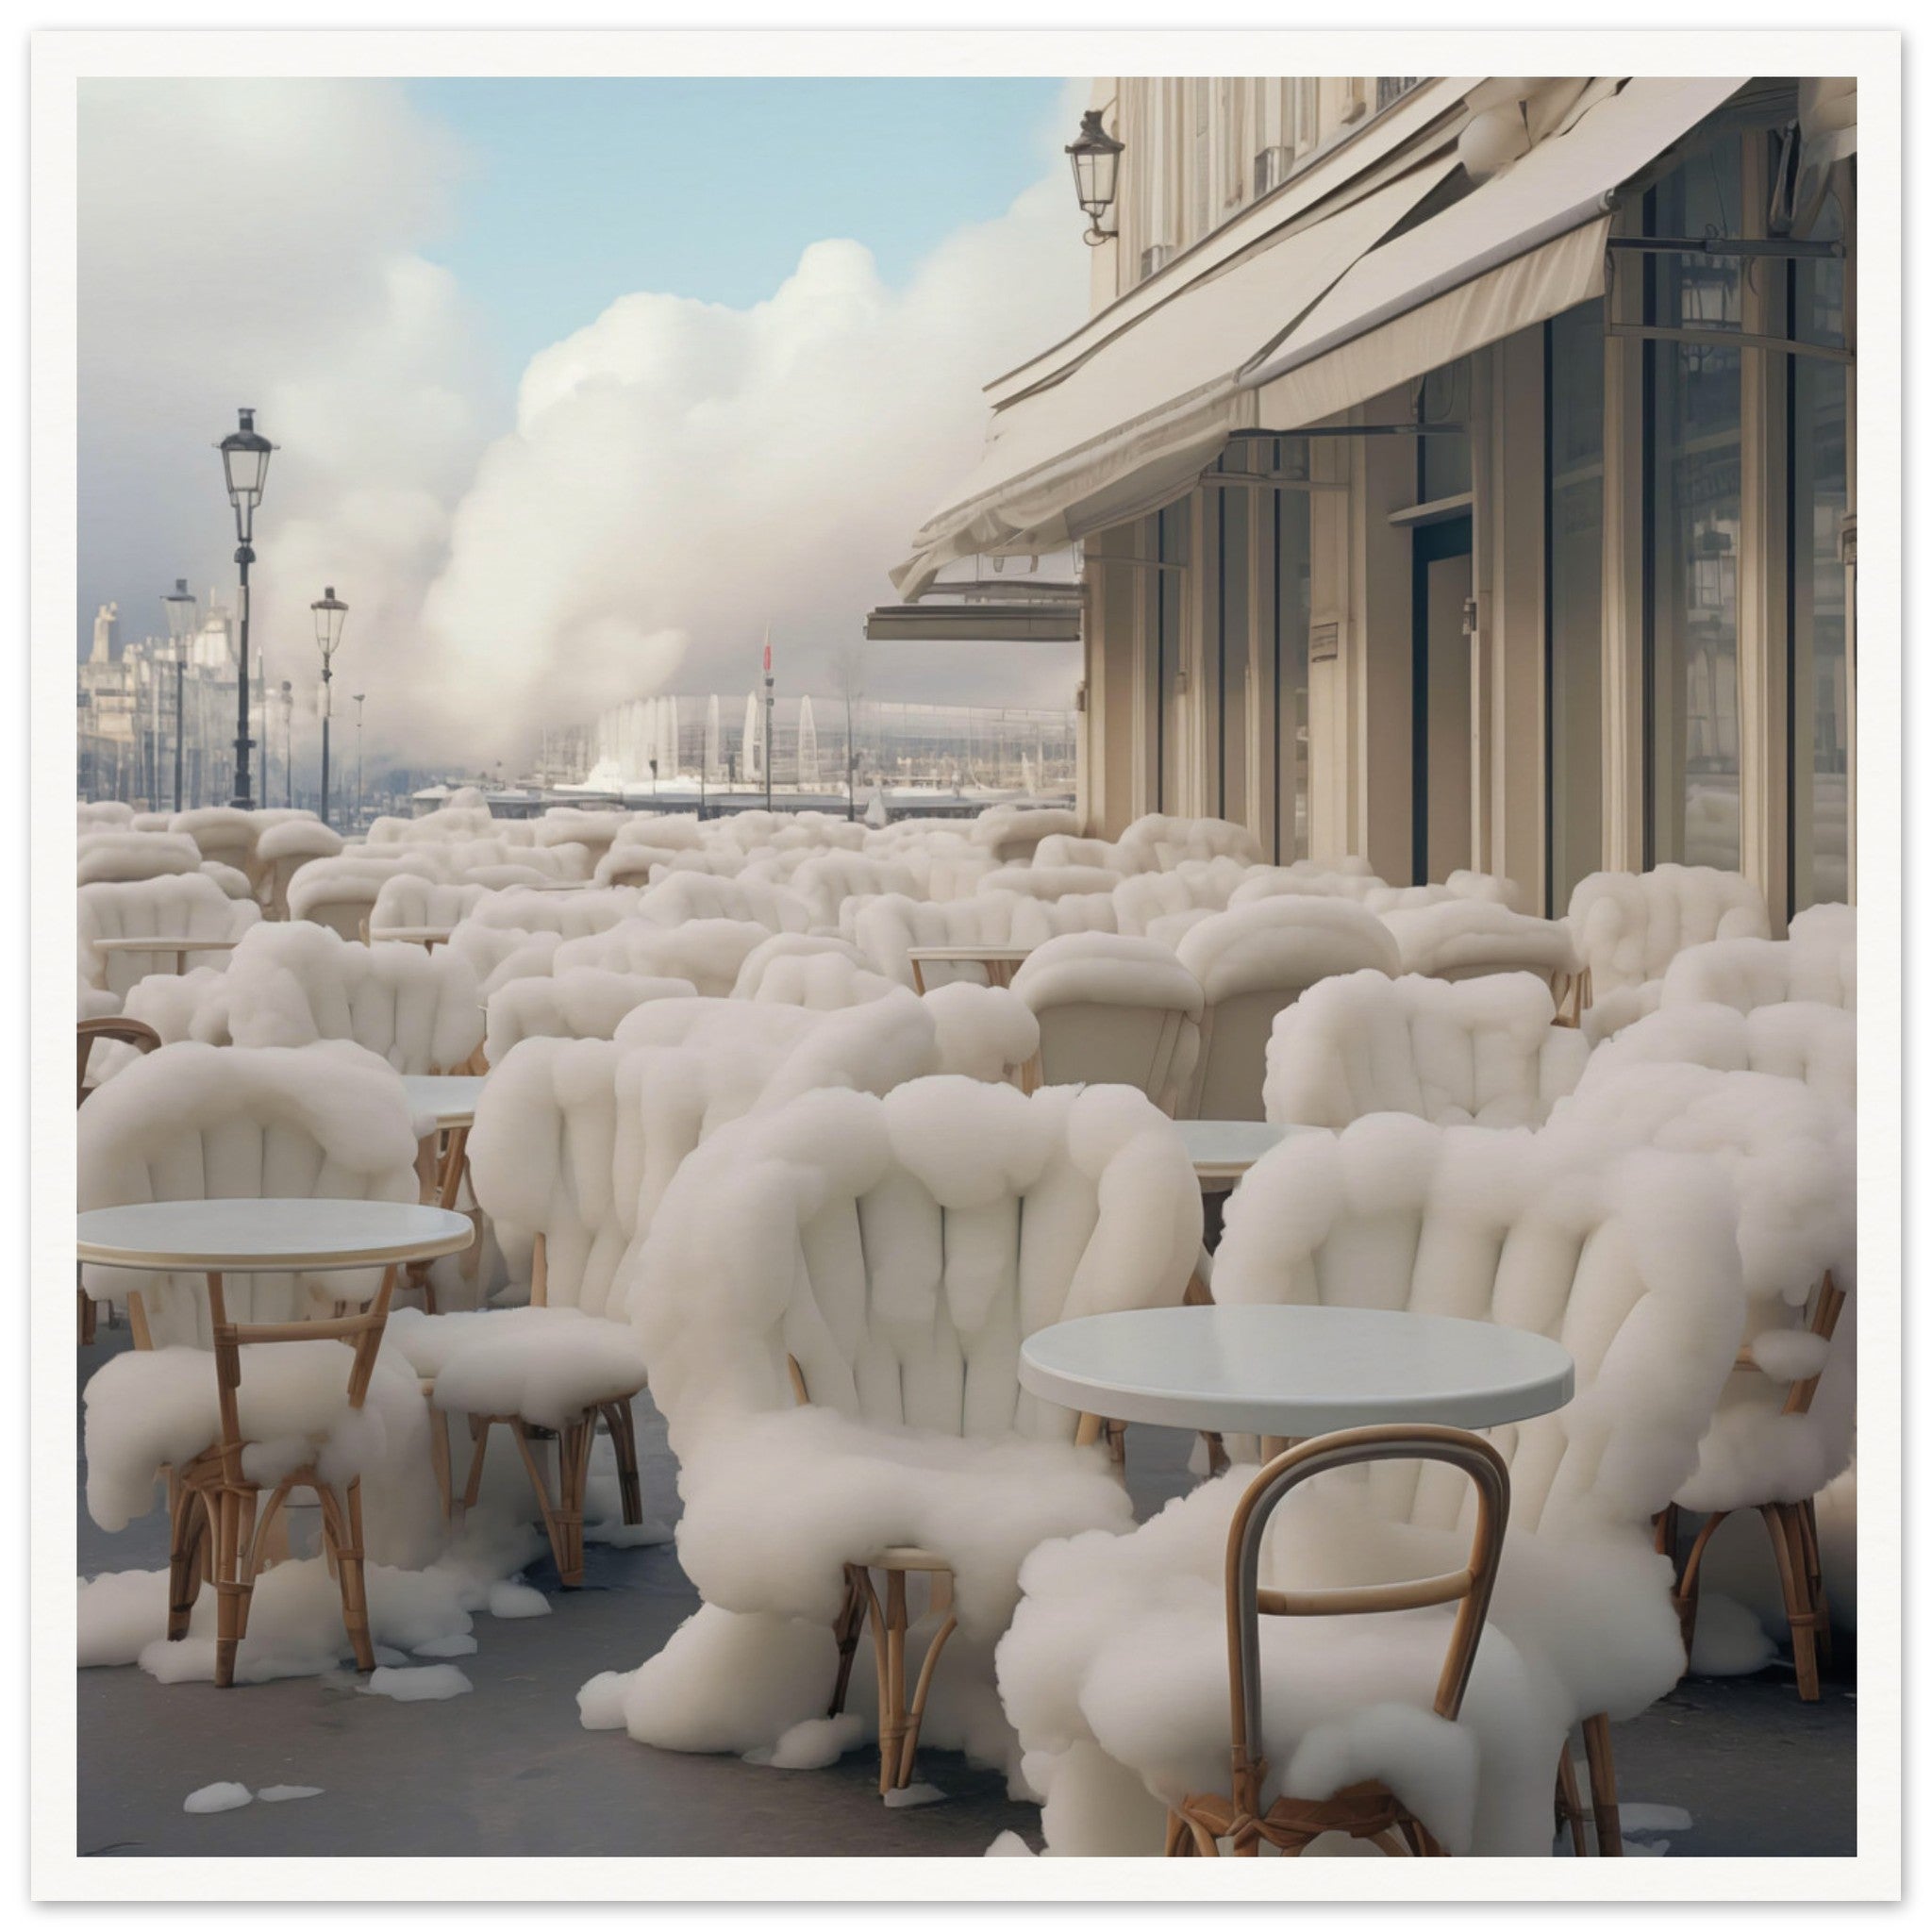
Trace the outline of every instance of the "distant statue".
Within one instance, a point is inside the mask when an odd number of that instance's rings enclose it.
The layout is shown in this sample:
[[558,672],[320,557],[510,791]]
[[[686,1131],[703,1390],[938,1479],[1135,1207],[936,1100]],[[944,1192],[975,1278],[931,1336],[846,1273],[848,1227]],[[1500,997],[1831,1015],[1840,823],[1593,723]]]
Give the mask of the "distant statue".
[[106,664],[114,660],[118,654],[118,603],[110,602],[99,606],[93,624],[92,642],[90,662],[96,664]]

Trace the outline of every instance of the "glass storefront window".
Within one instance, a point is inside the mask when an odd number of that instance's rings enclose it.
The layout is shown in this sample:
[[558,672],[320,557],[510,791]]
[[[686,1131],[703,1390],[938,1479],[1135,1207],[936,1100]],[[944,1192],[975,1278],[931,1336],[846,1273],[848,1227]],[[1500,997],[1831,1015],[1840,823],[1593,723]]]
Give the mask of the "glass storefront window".
[[[1850,703],[1845,572],[1839,556],[1839,531],[1848,503],[1846,448],[1847,370],[1841,364],[1795,354],[1788,358],[1790,457],[1789,690],[1790,907],[1795,911],[1814,903],[1849,899],[1848,836]],[[1841,259],[1801,259],[1792,264],[1790,328],[1792,339],[1837,347],[1845,345],[1846,263]],[[1813,234],[1817,239],[1841,240],[1845,231],[1842,208],[1836,195],[1827,197]]]
[[[1647,863],[1674,860],[1736,870],[1740,855],[1738,647],[1739,550],[1741,534],[1741,352],[1720,343],[1657,341],[1646,344],[1651,395],[1646,455],[1652,517],[1649,582],[1651,639],[1646,685],[1649,757]],[[1694,158],[1658,185],[1651,199],[1651,232],[1664,237],[1741,234],[1740,143],[1735,136]],[[1743,284],[1740,258],[1687,254],[1648,258],[1648,304],[1654,323],[1710,332],[1741,326]]]
[[1220,520],[1218,665],[1220,716],[1218,739],[1217,809],[1220,816],[1241,824],[1247,821],[1247,678],[1250,623],[1250,515],[1257,494],[1243,486],[1217,491]]
[[[1311,599],[1311,497],[1303,490],[1272,492],[1272,561],[1267,579],[1272,594],[1272,644],[1275,704],[1274,720],[1275,791],[1274,804],[1274,855],[1279,864],[1308,856],[1308,660]],[[1274,443],[1275,471],[1308,475],[1308,443],[1306,440]]]
[[[1182,696],[1186,671],[1184,614],[1185,569],[1161,569],[1157,573],[1156,634],[1158,712],[1157,750],[1158,809],[1174,814],[1182,810],[1180,762],[1184,735]],[[1157,514],[1158,557],[1162,563],[1185,566],[1189,560],[1190,500],[1185,499]]]
[[[1426,435],[1419,439],[1417,502],[1430,502],[1468,493],[1472,489],[1472,460],[1467,433]],[[1424,423],[1468,423],[1471,411],[1471,370],[1467,358],[1429,372],[1423,383],[1422,414]]]
[[1562,912],[1577,881],[1602,866],[1602,702],[1604,499],[1604,348],[1602,303],[1593,301],[1568,311],[1547,325],[1545,341],[1547,397],[1546,745],[1548,905],[1553,915]]

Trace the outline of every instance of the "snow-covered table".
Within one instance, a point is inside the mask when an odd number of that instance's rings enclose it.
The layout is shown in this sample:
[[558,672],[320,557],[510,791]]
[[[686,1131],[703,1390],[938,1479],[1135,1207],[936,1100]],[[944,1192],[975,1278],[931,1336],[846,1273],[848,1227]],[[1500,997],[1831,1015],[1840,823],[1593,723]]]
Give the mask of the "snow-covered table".
[[924,971],[926,965],[977,965],[984,971],[987,984],[996,987],[1008,987],[1018,967],[1028,956],[1030,948],[994,945],[960,945],[957,946],[919,946],[908,949],[908,958],[916,990],[923,994],[927,989]]
[[1230,1184],[1240,1179],[1253,1164],[1292,1132],[1322,1131],[1310,1128],[1291,1127],[1250,1121],[1183,1120],[1174,1123],[1199,1180],[1204,1184]]
[[437,944],[448,943],[453,929],[447,926],[414,925],[410,926],[372,927],[367,935],[371,943],[394,942],[419,944],[432,952]]
[[1308,1306],[1210,1306],[1153,1308],[1084,1317],[1040,1330],[1022,1344],[1019,1379],[1031,1393],[1071,1409],[1134,1423],[1291,1439],[1372,1424],[1432,1423],[1474,1429],[1518,1421],[1560,1408],[1574,1393],[1574,1363],[1566,1349],[1545,1337],[1500,1324],[1397,1311]]
[[[166,954],[175,956],[175,974],[181,974],[187,972],[187,956],[192,953],[231,950],[239,943],[239,937],[149,936],[125,936],[97,939],[91,942],[94,951],[102,955],[132,953]],[[101,983],[105,985],[105,968]]]

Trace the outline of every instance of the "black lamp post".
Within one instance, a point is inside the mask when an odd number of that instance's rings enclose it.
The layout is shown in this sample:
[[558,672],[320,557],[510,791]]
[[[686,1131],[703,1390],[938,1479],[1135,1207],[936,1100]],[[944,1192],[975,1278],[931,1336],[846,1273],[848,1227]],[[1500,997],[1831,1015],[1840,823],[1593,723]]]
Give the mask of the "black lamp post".
[[227,491],[235,514],[238,541],[235,559],[240,571],[238,724],[234,805],[246,809],[250,807],[249,752],[253,742],[249,730],[249,567],[256,558],[252,546],[252,518],[260,500],[273,445],[254,429],[254,408],[242,407],[239,411],[239,426],[220,442]]
[[329,824],[329,785],[332,657],[339,646],[348,607],[335,596],[332,585],[325,588],[323,597],[311,604],[318,645],[322,653],[323,711],[322,727],[321,819],[325,825]]
[[175,686],[174,809],[177,813],[183,809],[184,675],[186,651],[197,623],[197,602],[184,578],[176,578],[174,591],[163,595],[175,660]]
[[362,733],[363,707],[366,693],[356,693],[351,695],[356,706],[357,763],[354,826],[360,828],[363,806],[363,749]]
[[1091,224],[1083,238],[1090,246],[1097,246],[1115,238],[1101,223],[1116,199],[1119,161],[1124,144],[1108,134],[1102,124],[1102,111],[1094,108],[1084,113],[1079,137],[1064,150],[1071,158],[1079,203]]

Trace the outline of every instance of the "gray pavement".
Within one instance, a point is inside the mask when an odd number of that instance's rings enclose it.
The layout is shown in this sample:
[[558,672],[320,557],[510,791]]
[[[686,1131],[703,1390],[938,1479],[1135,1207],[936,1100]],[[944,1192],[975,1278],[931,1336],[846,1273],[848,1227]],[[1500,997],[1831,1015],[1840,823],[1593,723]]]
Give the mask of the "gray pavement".
[[[1006,1799],[1003,1777],[944,1752],[922,1752],[920,1774],[948,1792],[946,1803],[894,1811],[879,1804],[873,1755],[856,1751],[830,1769],[799,1774],[750,1766],[734,1757],[665,1754],[577,1724],[575,1690],[601,1670],[631,1668],[657,1650],[697,1602],[669,1546],[625,1551],[592,1548],[584,1590],[560,1592],[546,1559],[527,1575],[553,1599],[549,1617],[478,1621],[479,1652],[458,1660],[475,1691],[446,1702],[405,1705],[356,1693],[353,1677],[294,1679],[220,1691],[206,1684],[161,1685],[133,1667],[78,1672],[77,1849],[84,1856],[978,1856],[1003,1828],[1040,1845],[1037,1809]],[[1848,1658],[1840,1657],[1818,1705],[1800,1704],[1788,1669],[1774,1667],[1751,1679],[1692,1680],[1614,1737],[1625,1807],[1681,1808],[1692,1822],[1632,1835],[1671,1857],[1850,1855],[1856,1848],[1856,1706]],[[1129,1480],[1143,1514],[1187,1485],[1188,1439],[1172,1431],[1130,1430]],[[82,1573],[163,1565],[166,1526],[153,1514],[114,1537],[97,1531],[81,1507]],[[183,1813],[187,1793],[218,1780],[322,1786],[322,1797],[207,1815]],[[667,1519],[675,1511],[674,1466],[648,1401],[639,1406],[647,1511]],[[82,1378],[105,1357],[98,1348],[85,1353]],[[125,1345],[125,1329],[103,1335],[107,1350]]]

